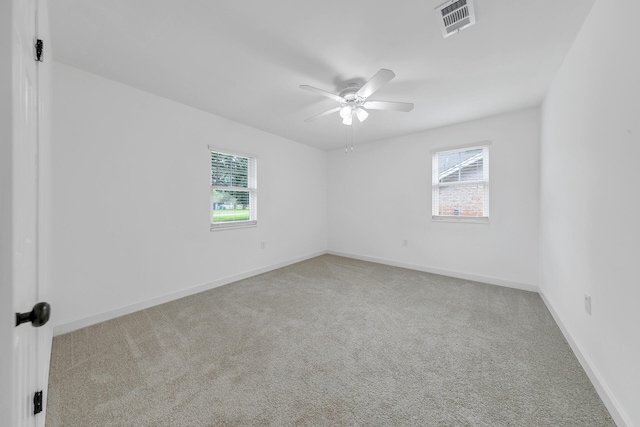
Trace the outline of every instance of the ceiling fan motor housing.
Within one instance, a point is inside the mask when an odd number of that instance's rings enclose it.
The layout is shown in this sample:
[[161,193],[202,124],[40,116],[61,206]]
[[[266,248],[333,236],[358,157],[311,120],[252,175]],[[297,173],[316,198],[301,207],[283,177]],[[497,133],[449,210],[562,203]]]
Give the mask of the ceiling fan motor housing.
[[361,101],[363,101],[363,99],[357,99],[357,93],[361,87],[354,83],[351,83],[344,89],[339,93],[339,96],[348,102]]

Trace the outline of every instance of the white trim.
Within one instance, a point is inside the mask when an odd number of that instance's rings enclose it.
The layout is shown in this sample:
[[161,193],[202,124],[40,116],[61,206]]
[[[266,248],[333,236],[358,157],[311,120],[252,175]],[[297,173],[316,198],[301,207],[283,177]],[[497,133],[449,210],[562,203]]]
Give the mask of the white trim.
[[241,157],[245,157],[249,158],[258,159],[257,155],[244,152],[240,152],[235,150],[230,150],[225,148],[213,146],[214,145],[208,145],[208,150],[212,152],[217,152],[228,155]]
[[258,226],[257,220],[248,220],[246,221],[231,221],[227,222],[211,223],[210,231],[218,231],[235,229],[242,228],[254,228]]
[[554,319],[600,397],[618,426],[623,427],[634,427],[630,420],[598,371],[594,368],[590,360],[585,354],[580,346],[575,342],[553,307],[539,286],[491,277],[400,262],[330,250],[310,254],[214,281],[187,289],[98,314],[90,317],[77,319],[54,327],[53,332],[54,336],[65,334],[85,327],[168,302],[187,296],[202,292],[293,264],[326,254],[344,257],[446,276],[538,293]]
[[436,153],[443,153],[459,151],[465,149],[482,148],[486,146],[490,146],[493,142],[491,140],[483,141],[465,144],[446,147],[436,148],[432,149],[431,152],[432,155]]
[[495,278],[416,265],[334,251],[320,251],[239,274],[220,279],[215,281],[140,302],[84,318],[80,318],[55,326],[53,330],[54,337],[105,321],[191,295],[202,292],[260,274],[323,255],[328,254],[393,266],[469,280],[533,292],[538,292],[537,286]]
[[80,318],[55,326],[53,330],[53,335],[57,336],[105,321],[178,299],[212,289],[267,272],[319,256],[324,255],[326,251],[320,251],[267,266],[259,268],[243,273],[227,277],[211,282],[150,299],[88,317]]
[[488,276],[479,275],[456,271],[441,269],[437,268],[406,263],[367,256],[363,256],[347,253],[329,250],[328,254],[350,258],[408,269],[446,276],[483,283],[538,293],[539,287],[535,285],[512,281]]
[[633,424],[622,408],[622,407],[611,391],[602,377],[582,348],[573,338],[557,313],[553,306],[544,293],[541,288],[539,292],[542,299],[564,336],[594,387],[618,427],[633,427]]
[[440,187],[451,187],[458,186],[483,184],[488,185],[488,181],[486,180],[472,180],[468,181],[460,181],[448,182],[438,183],[437,186]]
[[489,217],[481,217],[461,216],[439,215],[432,215],[432,220],[436,222],[452,222],[457,223],[461,222],[466,223],[489,224],[490,222]]
[[250,193],[255,188],[251,187],[239,187],[227,186],[213,185],[212,184],[211,189],[217,191],[228,191],[243,192]]

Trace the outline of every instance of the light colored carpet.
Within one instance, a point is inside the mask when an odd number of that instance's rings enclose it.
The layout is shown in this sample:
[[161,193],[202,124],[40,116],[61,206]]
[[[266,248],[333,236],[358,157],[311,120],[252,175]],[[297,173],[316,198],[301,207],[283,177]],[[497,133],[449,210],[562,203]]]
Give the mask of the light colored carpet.
[[538,294],[339,257],[326,255],[54,338],[48,400],[47,426],[76,426],[341,425],[384,426],[414,425],[431,426],[600,426],[615,425]]

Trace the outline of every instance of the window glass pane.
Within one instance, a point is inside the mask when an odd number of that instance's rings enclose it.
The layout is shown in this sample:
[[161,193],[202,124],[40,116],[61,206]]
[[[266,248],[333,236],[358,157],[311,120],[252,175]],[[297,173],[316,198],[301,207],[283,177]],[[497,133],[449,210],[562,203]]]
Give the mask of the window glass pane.
[[212,222],[247,221],[250,219],[250,195],[249,191],[234,191],[212,190]]
[[248,187],[248,179],[249,159],[244,157],[230,155],[222,153],[212,152],[212,168],[211,185],[215,186]]
[[440,187],[438,196],[439,200],[439,210],[438,215],[445,216],[456,216],[479,217],[483,216],[485,200],[485,190],[483,182],[476,184],[464,184],[453,186],[446,186]]
[[481,180],[483,176],[482,148],[463,151],[444,153],[438,154],[439,178],[439,183],[472,181]]
[[483,179],[483,171],[482,169],[483,165],[483,161],[481,155],[476,156],[475,160],[471,159],[472,161],[467,165],[460,168],[460,181],[478,181]]

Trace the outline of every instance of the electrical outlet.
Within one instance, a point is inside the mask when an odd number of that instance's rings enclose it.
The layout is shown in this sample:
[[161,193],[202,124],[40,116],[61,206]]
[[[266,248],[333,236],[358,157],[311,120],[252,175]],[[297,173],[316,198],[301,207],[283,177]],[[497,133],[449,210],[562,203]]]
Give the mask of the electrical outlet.
[[262,241],[260,244],[261,249],[265,249],[266,247],[266,242]]
[[587,294],[584,295],[584,300],[585,310],[590,316],[591,314],[591,296]]
[[403,246],[406,246],[404,247],[408,246],[408,240],[404,239],[403,242]]

